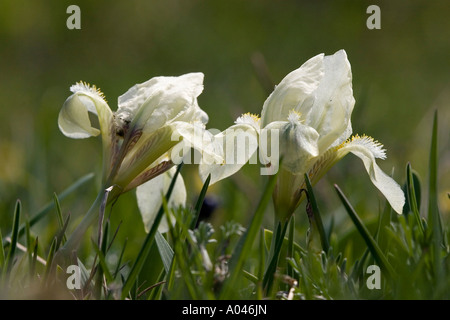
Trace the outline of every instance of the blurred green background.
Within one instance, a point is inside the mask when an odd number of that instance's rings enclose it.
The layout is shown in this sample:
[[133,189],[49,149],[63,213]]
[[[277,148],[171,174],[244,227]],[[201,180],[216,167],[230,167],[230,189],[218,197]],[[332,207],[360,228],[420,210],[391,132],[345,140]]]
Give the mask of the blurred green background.
[[[116,109],[117,97],[133,85],[159,75],[178,75],[199,70],[205,74],[205,88],[198,103],[210,115],[209,128],[225,129],[243,112],[259,113],[268,94],[257,75],[252,60],[263,57],[269,78],[275,85],[287,74],[318,53],[332,54],[339,49],[345,49],[352,65],[354,94],[357,102],[352,116],[354,133],[371,135],[386,146],[388,158],[378,163],[388,174],[395,168],[394,177],[400,184],[404,183],[406,162],[410,161],[426,185],[429,148],[433,111],[439,109],[440,177],[441,211],[448,216],[450,206],[447,194],[450,190],[450,147],[448,126],[450,122],[450,39],[450,3],[446,1],[309,1],[230,0],[216,1],[185,0],[142,1],[82,1],[2,0],[0,6],[0,151],[0,228],[4,235],[9,232],[16,199],[21,199],[25,215],[30,217],[52,199],[53,192],[59,193],[84,174],[101,170],[101,139],[71,140],[60,133],[57,124],[58,113],[69,92],[70,85],[82,80],[101,88],[112,109]],[[370,182],[360,161],[355,157],[349,156],[335,166],[317,186],[319,196],[326,219],[335,214],[336,221],[349,219],[340,209],[332,184],[339,184],[357,208],[375,208],[361,214],[376,215],[384,200]],[[238,220],[245,225],[261,193],[265,177],[259,177],[259,165],[249,165],[236,175],[211,187],[208,194],[213,197],[219,206],[211,220],[217,224],[230,219]],[[120,236],[141,243],[144,230],[132,192],[122,197],[113,213],[113,219],[124,220]],[[98,185],[91,184],[62,202],[63,213],[72,213],[72,228],[96,197]],[[201,186],[194,166],[185,166],[182,172],[188,186],[189,203],[193,203]],[[367,7],[376,3],[381,9],[381,30],[370,30],[366,27]],[[81,8],[81,30],[68,30],[66,8],[73,3]],[[57,228],[56,214],[51,213],[49,218],[38,224],[32,231],[45,230],[50,237]]]

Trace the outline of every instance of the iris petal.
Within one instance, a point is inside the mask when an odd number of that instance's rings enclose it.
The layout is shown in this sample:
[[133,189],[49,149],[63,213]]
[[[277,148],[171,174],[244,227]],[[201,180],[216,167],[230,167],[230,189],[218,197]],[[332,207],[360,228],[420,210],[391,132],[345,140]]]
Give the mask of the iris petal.
[[388,201],[393,209],[398,213],[401,214],[405,201],[405,196],[400,186],[390,177],[380,169],[376,162],[376,157],[383,158],[384,154],[384,150],[382,150],[382,146],[368,137],[356,137],[345,144],[337,151],[339,159],[343,157],[348,153],[351,152],[362,160],[366,170],[373,184],[378,188]]
[[[148,232],[152,226],[161,205],[163,197],[167,192],[176,169],[175,167],[136,188],[137,203],[144,223],[146,233]],[[186,191],[184,181],[181,175],[178,175],[175,185],[168,203],[168,208],[176,210],[181,206],[185,206],[186,200]],[[168,231],[168,225],[167,220],[164,216],[158,228],[159,232],[163,233]]]
[[258,147],[258,133],[254,126],[246,123],[239,123],[230,127],[226,130],[214,136],[215,143],[219,145],[219,149],[224,156],[224,163],[201,163],[199,166],[199,174],[204,182],[207,178],[210,173],[211,175],[210,185],[234,174],[242,168],[254,155]]

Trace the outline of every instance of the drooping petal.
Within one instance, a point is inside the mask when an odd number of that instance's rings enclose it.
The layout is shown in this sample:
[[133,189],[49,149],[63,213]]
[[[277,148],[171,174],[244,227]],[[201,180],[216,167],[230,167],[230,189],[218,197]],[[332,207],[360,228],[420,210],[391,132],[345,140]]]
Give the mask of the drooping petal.
[[[162,203],[162,199],[166,194],[170,185],[172,178],[176,171],[175,167],[168,171],[154,178],[136,188],[136,194],[138,206],[144,223],[145,231],[148,233],[151,228]],[[168,203],[168,208],[171,209],[176,210],[181,206],[185,206],[186,200],[186,191],[184,181],[181,175],[178,175],[175,185]],[[161,221],[158,230],[162,233],[167,232],[169,229],[166,217],[164,216]]]
[[210,186],[216,182],[232,175],[241,169],[255,154],[258,148],[258,132],[253,125],[241,122],[242,121],[236,121],[237,123],[224,131],[214,136],[215,140],[219,144],[224,156],[224,163],[212,163],[204,162],[199,165],[199,175],[204,182],[211,173]]
[[191,73],[176,77],[155,77],[143,83],[136,85],[129,89],[126,93],[119,97],[118,102],[119,107],[117,111],[116,116],[126,121],[131,122],[130,126],[150,132],[159,128],[169,121],[180,115],[196,103],[196,99],[203,90],[203,73]]
[[[99,135],[101,131],[109,134],[111,124],[112,112],[104,99],[102,94],[97,88],[88,86],[87,84],[81,82],[74,85],[70,88],[73,93],[64,103],[58,118],[58,124],[60,129],[63,134],[71,138],[77,139],[81,139]],[[89,118],[89,112],[98,116],[100,126],[100,130],[93,127]]]
[[340,159],[350,152],[356,155],[362,160],[368,174],[373,184],[378,188],[388,201],[393,209],[398,213],[401,214],[405,201],[405,196],[400,186],[394,180],[381,170],[377,164],[375,159],[378,158],[385,159],[385,152],[382,145],[371,138],[366,136],[360,137],[356,135],[353,139],[343,144],[344,145],[337,150],[337,158]]
[[92,136],[97,136],[101,133],[99,129],[92,127],[88,112],[94,110],[95,114],[96,114],[94,103],[88,98],[77,95],[71,95],[64,103],[58,118],[58,124],[62,133],[68,137],[78,139],[88,138]]
[[[112,153],[112,147],[114,131],[113,129],[113,113],[104,99],[103,94],[94,86],[90,86],[82,82],[80,82],[70,87],[70,89],[73,93],[64,103],[58,117],[58,124],[60,129],[63,134],[71,138],[80,139],[99,135],[101,132],[102,138],[103,160],[103,179],[105,179],[110,169]],[[100,128],[98,129],[93,127],[89,118],[89,113],[97,115]]]
[[304,109],[310,108],[314,102],[314,98],[313,94],[317,89],[324,75],[324,54],[319,54],[305,62],[301,67],[291,72],[283,79],[266,100],[263,106],[261,117],[263,127],[274,121],[285,121],[288,115],[291,110]]

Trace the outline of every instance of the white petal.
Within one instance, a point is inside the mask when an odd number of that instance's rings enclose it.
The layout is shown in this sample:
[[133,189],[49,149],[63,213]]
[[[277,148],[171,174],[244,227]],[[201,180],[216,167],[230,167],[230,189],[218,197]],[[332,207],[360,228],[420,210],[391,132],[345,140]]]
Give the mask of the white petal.
[[338,145],[346,140],[351,134],[351,115],[355,102],[353,95],[351,67],[344,50],[340,50],[331,56],[325,56],[323,61],[324,69],[324,75],[317,89],[314,93],[314,102],[312,105],[302,104],[296,111],[300,112],[305,118],[305,124],[314,128],[320,133],[319,149],[321,154],[332,145]]
[[382,171],[376,163],[375,157],[384,158],[384,151],[381,145],[367,137],[355,137],[352,141],[345,143],[341,148],[337,150],[338,154],[338,158],[341,158],[349,152],[353,153],[362,160],[372,182],[381,192],[389,202],[391,206],[397,213],[401,214],[405,201],[405,196],[400,186],[390,177]]
[[[223,163],[223,160],[221,147],[215,139],[211,132],[205,129],[204,123],[198,121],[191,123],[181,121],[177,121],[169,124],[169,126],[173,131],[171,139],[173,141],[180,141],[180,143],[171,150],[171,160],[178,165],[182,160],[186,163],[192,163],[190,157],[191,148],[200,152],[202,158],[198,159],[194,158],[194,163],[197,164],[201,162],[212,163]],[[190,159],[183,160],[186,155]]]
[[217,143],[219,144],[222,151],[225,162],[222,164],[218,163],[204,162],[199,165],[199,173],[202,180],[205,181],[210,173],[211,177],[210,186],[216,182],[232,175],[242,168],[254,155],[258,147],[258,134],[253,125],[243,123],[239,123],[230,127],[224,131],[218,134],[214,137]]
[[353,97],[351,67],[344,50],[340,50],[331,56],[318,55],[312,58],[299,68],[286,76],[264,103],[262,114],[262,122],[264,127],[273,121],[286,121],[290,111],[294,110],[303,115],[304,124],[316,129],[320,136],[319,143],[319,150],[321,154],[332,146],[337,146],[346,140],[352,133],[351,116],[355,101]]
[[[156,177],[140,186],[136,188],[136,193],[138,205],[144,224],[146,233],[148,233],[152,226],[160,207],[161,207],[163,197],[166,195],[176,169],[175,167],[161,175]],[[178,175],[175,185],[168,203],[168,208],[171,209],[176,210],[181,206],[185,206],[186,200],[186,191],[184,181],[181,175]],[[168,225],[166,217],[164,216],[161,221],[158,230],[163,233],[168,231]]]
[[168,121],[173,122],[177,121],[192,122],[199,122],[203,124],[205,124],[208,122],[209,118],[206,112],[201,109],[198,105],[197,101],[194,101],[184,112],[180,112],[177,116],[170,120]]
[[135,127],[144,128],[148,132],[160,127],[168,121],[178,117],[196,103],[196,99],[203,90],[203,73],[190,73],[177,77],[155,77],[141,84],[138,84],[129,89],[126,93],[119,97],[118,102],[119,107],[117,111],[117,115],[122,118],[134,122]]
[[258,132],[260,131],[261,123],[261,119],[256,115],[250,113],[246,113],[239,117],[235,122],[237,124],[246,124],[250,125]]
[[[102,131],[104,134],[104,139],[109,136],[112,117],[112,112],[104,99],[102,94],[95,86],[91,87],[83,82],[80,82],[70,87],[70,89],[73,93],[64,103],[58,118],[58,124],[62,133],[71,138],[80,139],[99,135]],[[89,112],[96,115],[99,118],[100,130],[93,127],[89,118]]]
[[264,103],[262,111],[261,119],[263,127],[274,121],[285,121],[290,111],[301,108],[310,108],[314,101],[313,93],[317,90],[320,82],[324,75],[324,54],[319,54],[306,62],[299,68],[288,74],[278,85]]
[[93,101],[86,97],[75,94],[69,97],[64,103],[62,108],[59,113],[58,122],[59,127],[62,133],[68,137],[78,139],[88,138],[92,136],[97,136],[101,133],[99,129],[92,127],[88,112],[94,110],[95,112],[95,106]]
[[[313,159],[319,156],[318,144],[319,136],[318,132],[313,128],[294,120],[294,117],[290,117],[291,121],[276,121],[271,123],[263,129],[273,133],[270,134],[278,132],[279,140],[279,153],[282,158],[282,167],[294,174],[302,174],[306,172],[311,161]],[[274,148],[272,145],[271,150],[271,154]]]

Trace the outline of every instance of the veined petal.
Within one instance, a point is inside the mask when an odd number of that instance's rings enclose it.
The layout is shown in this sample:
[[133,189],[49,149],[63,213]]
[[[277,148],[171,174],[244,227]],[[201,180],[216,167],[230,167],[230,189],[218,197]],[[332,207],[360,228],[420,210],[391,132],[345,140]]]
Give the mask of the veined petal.
[[211,177],[210,185],[216,182],[232,175],[245,165],[252,157],[258,148],[258,138],[259,134],[254,125],[237,121],[238,123],[230,127],[224,131],[214,136],[215,140],[220,146],[225,162],[223,163],[201,163],[199,166],[199,173],[202,180],[205,181],[210,173]]
[[126,93],[119,97],[118,102],[119,107],[115,115],[125,121],[131,122],[130,126],[139,129],[150,132],[162,126],[169,121],[181,116],[191,106],[196,103],[196,99],[201,93],[203,89],[203,73],[191,73],[176,77],[155,77],[141,84],[138,84],[129,89]]
[[354,137],[337,150],[337,158],[339,159],[345,156],[349,152],[353,153],[362,160],[372,182],[381,192],[389,202],[391,206],[397,213],[401,214],[405,201],[405,196],[400,186],[390,177],[382,171],[376,163],[375,158],[385,158],[385,152],[382,145],[371,138],[366,136],[361,137],[357,136]]
[[[154,178],[136,188],[136,194],[138,206],[144,223],[145,231],[148,233],[153,224],[156,216],[162,203],[163,198],[167,192],[171,182],[172,178],[176,171],[175,166],[172,169]],[[184,181],[181,175],[178,175],[175,185],[168,203],[168,208],[176,210],[181,206],[185,206],[186,200],[186,191]],[[166,217],[164,216],[161,221],[158,230],[162,233],[167,232],[169,229]]]
[[174,130],[169,126],[166,125],[151,133],[143,132],[142,135],[136,143],[131,146],[124,158],[113,182],[126,190],[129,183],[130,183],[158,159],[170,150],[173,146],[177,144],[178,142],[171,139]]
[[161,158],[157,160],[142,172],[135,178],[123,189],[123,193],[124,193],[137,187],[156,177],[170,169],[174,166],[174,163],[168,159],[167,154],[164,154]]
[[[104,99],[102,94],[95,86],[91,87],[84,83],[81,82],[71,86],[70,90],[74,92],[64,103],[58,118],[58,124],[60,129],[63,134],[71,138],[80,139],[98,135],[102,132],[109,134],[110,130],[112,116],[112,112]],[[93,127],[89,118],[89,112],[90,112],[98,116],[100,126],[100,130]]]
[[324,54],[319,54],[305,62],[301,67],[288,74],[278,85],[264,103],[261,116],[262,126],[264,127],[274,121],[285,121],[290,111],[300,109],[309,109],[314,102],[314,98],[313,94],[317,89],[324,75]]

